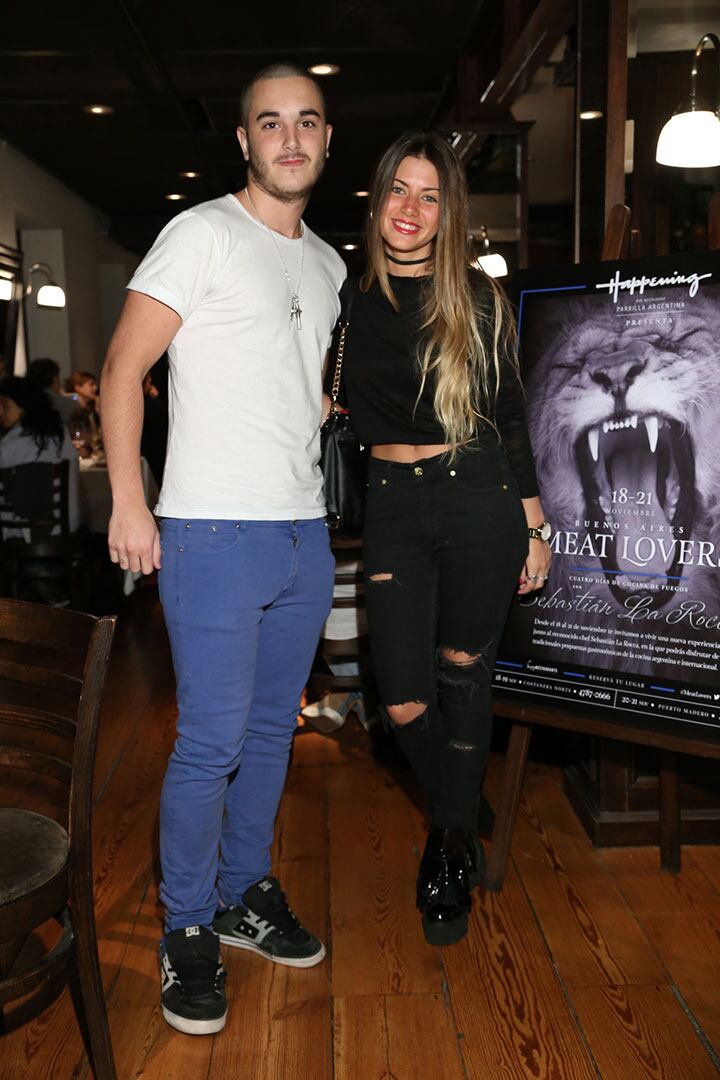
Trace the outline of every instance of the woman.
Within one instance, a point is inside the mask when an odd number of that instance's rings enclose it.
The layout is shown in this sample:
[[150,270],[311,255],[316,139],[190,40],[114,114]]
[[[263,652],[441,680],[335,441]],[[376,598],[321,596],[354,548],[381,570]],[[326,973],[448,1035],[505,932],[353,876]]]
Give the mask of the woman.
[[[0,425],[4,430],[0,445],[0,470],[35,463],[59,463],[64,460],[69,460],[68,497],[69,530],[74,531],[80,526],[79,497],[79,469],[78,458],[65,425],[44,391],[28,378],[9,376],[0,380]],[[22,561],[29,593],[27,598],[53,603],[66,599],[62,590],[62,570],[53,560],[34,559]],[[16,539],[24,537],[24,531],[11,526],[17,515],[5,511],[0,521],[3,539]]]
[[514,352],[512,319],[505,299],[490,278],[468,266],[467,190],[463,170],[449,146],[437,135],[411,134],[399,138],[380,159],[372,184],[366,240],[369,266],[360,283],[344,285],[344,308],[349,324],[345,345],[344,380],[347,402],[359,439],[371,447],[364,547],[367,613],[375,673],[391,726],[430,802],[431,828],[419,872],[417,895],[427,941],[441,945],[459,940],[466,934],[471,889],[482,876],[483,851],[475,832],[478,803],[491,733],[491,677],[497,646],[512,597],[542,587],[547,576],[550,556],[531,452]]

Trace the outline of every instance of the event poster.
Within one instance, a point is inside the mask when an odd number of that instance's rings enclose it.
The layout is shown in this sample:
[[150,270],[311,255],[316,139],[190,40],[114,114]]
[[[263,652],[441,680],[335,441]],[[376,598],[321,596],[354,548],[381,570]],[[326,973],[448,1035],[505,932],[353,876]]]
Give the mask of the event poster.
[[498,689],[665,717],[701,725],[720,726],[720,252],[574,266],[566,271],[519,274],[518,317],[521,364],[526,389],[528,419],[546,518],[553,525],[551,572],[545,587],[513,605],[498,655],[494,681]]

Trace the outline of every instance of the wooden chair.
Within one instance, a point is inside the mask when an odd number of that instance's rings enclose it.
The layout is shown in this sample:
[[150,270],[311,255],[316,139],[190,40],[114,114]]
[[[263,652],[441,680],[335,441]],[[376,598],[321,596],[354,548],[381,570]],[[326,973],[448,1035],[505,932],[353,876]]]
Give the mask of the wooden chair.
[[[307,687],[309,696],[315,700],[329,692],[362,690],[367,712],[371,714],[377,706],[377,696],[371,663],[367,632],[349,639],[335,639],[321,638]],[[332,541],[332,547],[336,562],[335,587],[332,605],[333,610],[363,609],[365,605],[363,573],[355,568],[361,556],[361,541]],[[332,672],[329,663],[340,663],[351,662],[358,664],[358,675],[337,675]],[[338,587],[354,586],[355,591],[353,596],[337,595]]]
[[[96,1080],[115,1080],[115,1071],[97,950],[93,903],[91,821],[93,776],[101,697],[116,617],[100,618],[28,603],[0,599],[0,767],[2,774],[0,817],[0,1019],[6,1005],[45,986],[57,978],[70,983],[80,1025]],[[32,932],[54,918],[61,926],[60,940],[38,960],[18,965],[23,944]]]
[[[71,607],[85,610],[89,601],[89,555],[85,530],[71,532],[69,521],[69,462],[65,460],[59,463],[38,462],[0,469],[0,581],[4,595],[22,599],[23,586],[37,592],[42,578],[33,576],[33,570],[43,563],[60,571]],[[43,599],[39,594],[31,599]]]

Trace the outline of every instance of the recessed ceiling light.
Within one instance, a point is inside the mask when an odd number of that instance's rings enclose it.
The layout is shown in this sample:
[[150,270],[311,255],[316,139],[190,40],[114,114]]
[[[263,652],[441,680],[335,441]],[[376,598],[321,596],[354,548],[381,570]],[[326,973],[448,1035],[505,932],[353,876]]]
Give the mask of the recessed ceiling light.
[[186,195],[182,193],[170,193],[165,196],[166,200],[173,201],[181,201],[186,199]]
[[352,193],[352,194],[357,197],[367,197],[369,194],[369,192],[365,190],[359,190]]
[[179,176],[184,179],[194,179],[201,178],[202,174],[198,171],[188,170],[188,171],[179,172]]
[[579,115],[581,120],[590,120],[599,119],[603,117],[603,112],[599,110],[586,110],[579,113]]
[[350,251],[357,250],[360,245],[352,243],[342,244],[342,250]]
[[327,63],[320,63],[309,67],[308,70],[311,74],[319,76],[327,76],[339,74],[340,69],[337,64]]
[[114,114],[114,108],[108,105],[98,104],[91,104],[83,107],[83,109],[86,113],[98,116],[104,116]]

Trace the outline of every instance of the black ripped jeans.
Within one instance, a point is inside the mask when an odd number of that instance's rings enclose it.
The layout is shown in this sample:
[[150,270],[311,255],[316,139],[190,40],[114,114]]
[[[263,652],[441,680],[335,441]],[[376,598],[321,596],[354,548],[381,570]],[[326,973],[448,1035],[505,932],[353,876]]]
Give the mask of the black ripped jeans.
[[[370,459],[364,547],[367,614],[373,662],[381,697],[386,706],[412,702],[426,703],[427,709],[416,721],[392,727],[428,797],[434,825],[470,828],[484,771],[491,733],[491,674],[500,637],[528,549],[527,525],[518,491],[505,454],[495,435],[489,434],[474,447],[459,454],[453,463],[446,454],[406,464]],[[478,659],[466,664],[451,663],[440,656],[443,648],[464,652]]]

